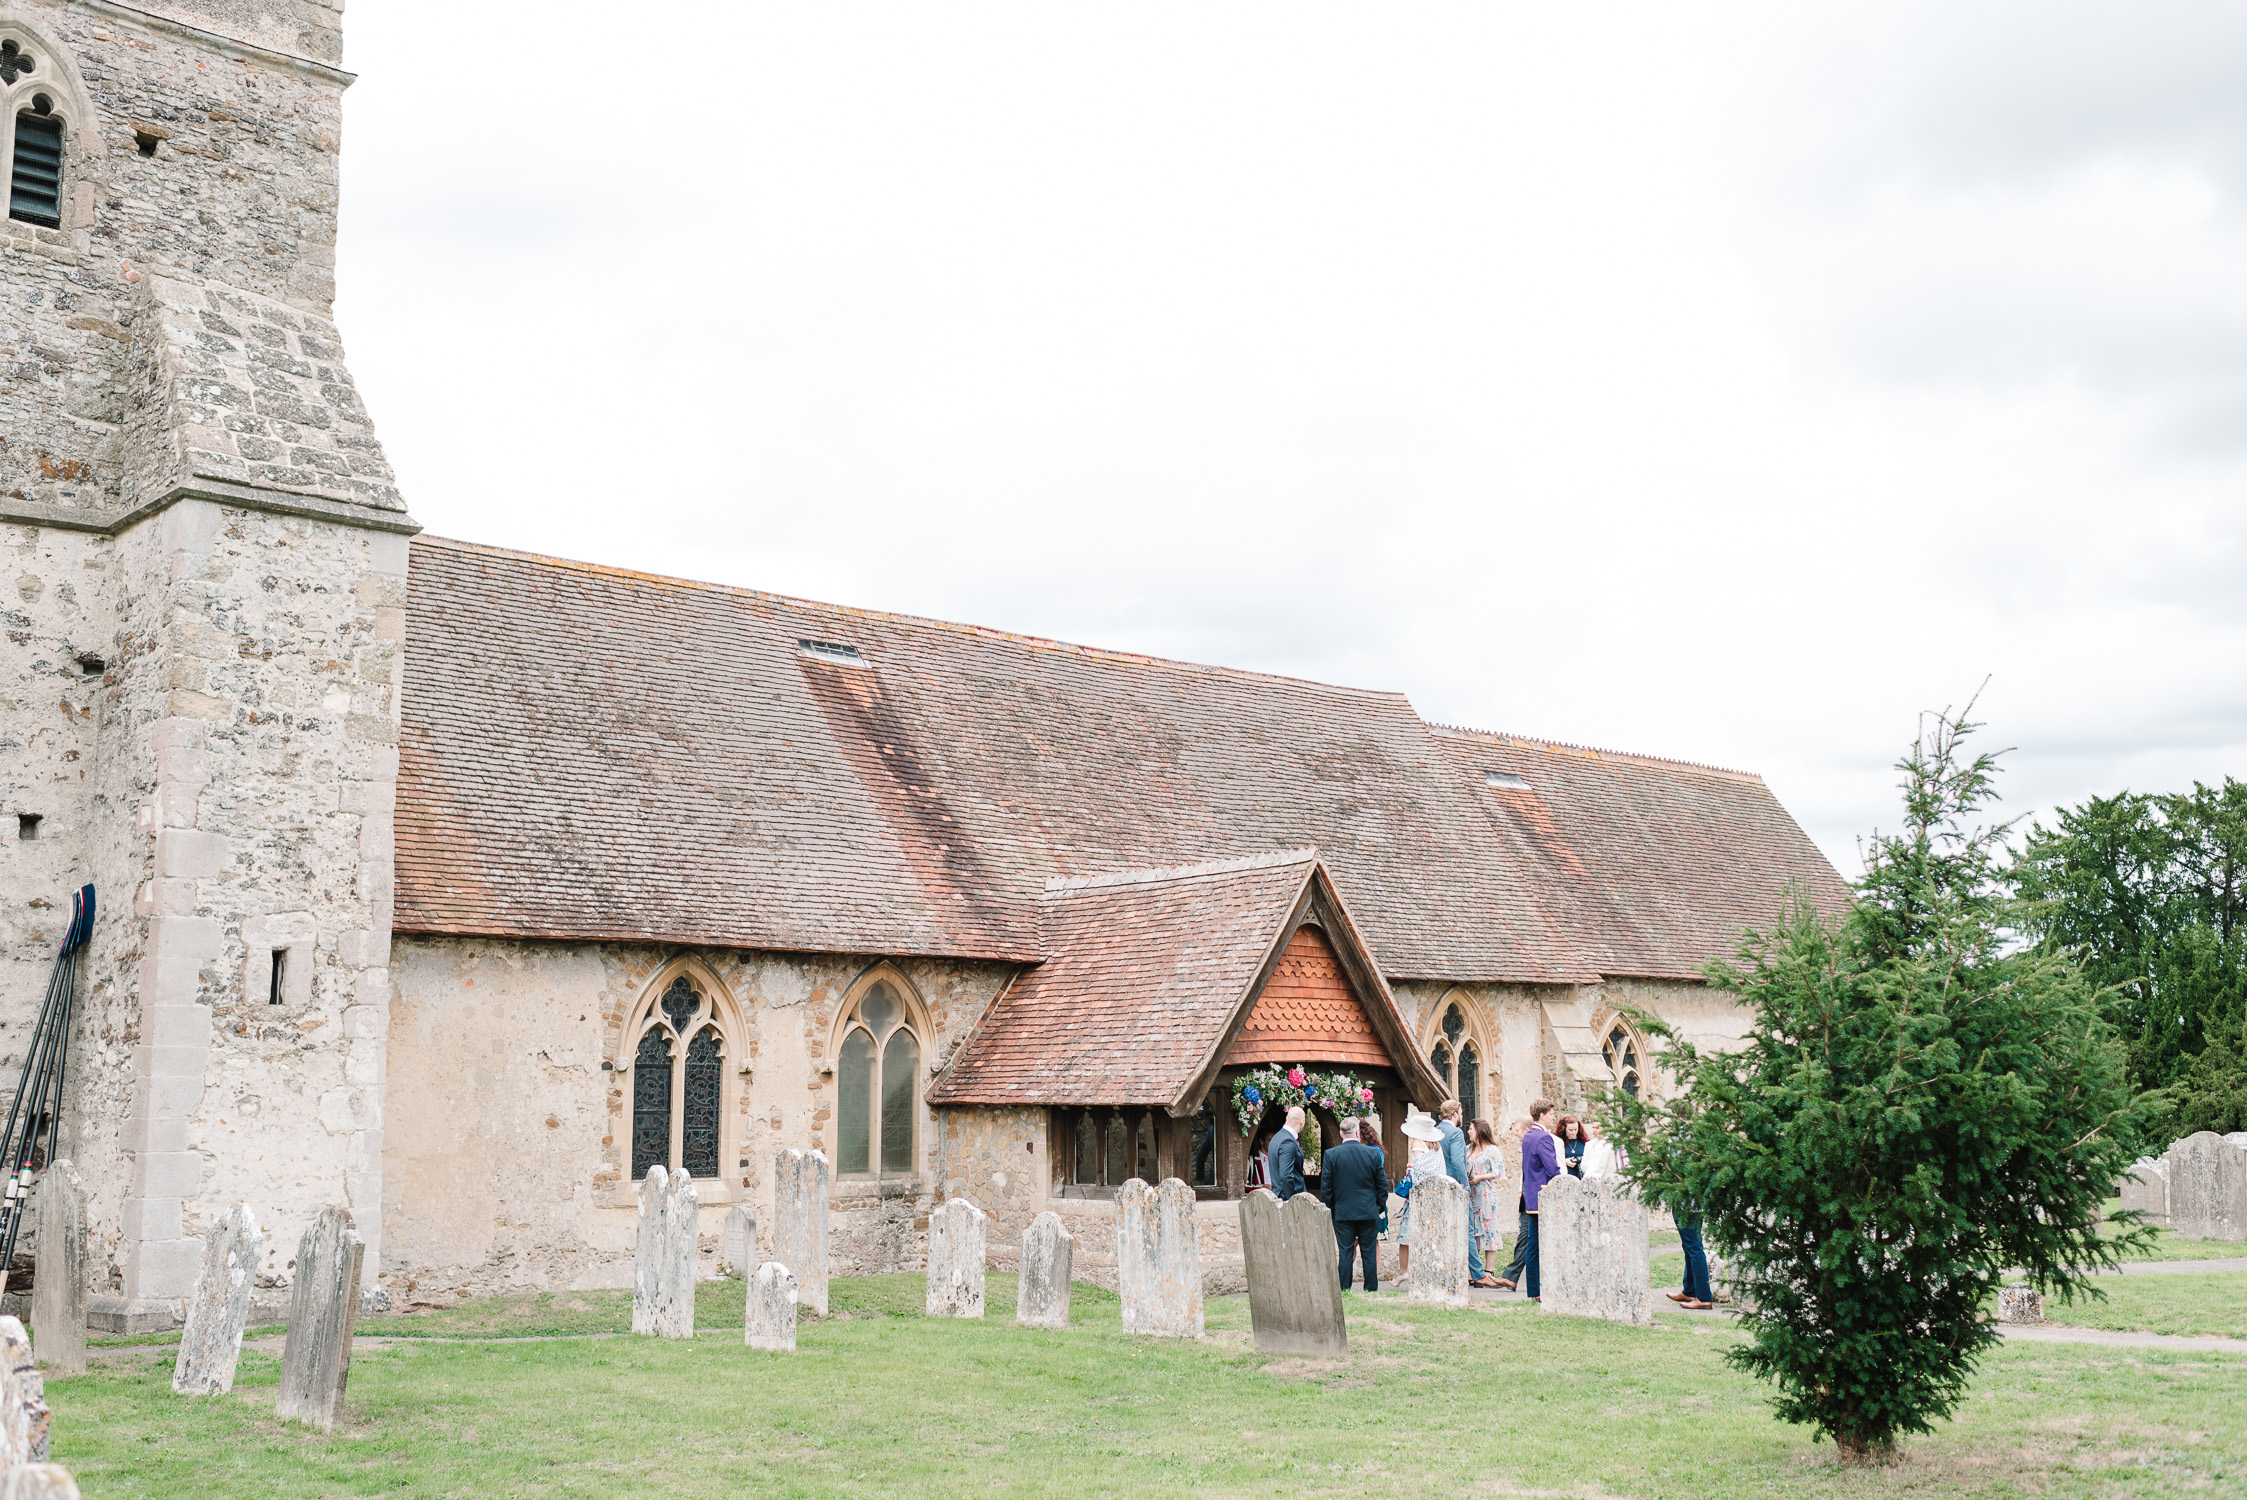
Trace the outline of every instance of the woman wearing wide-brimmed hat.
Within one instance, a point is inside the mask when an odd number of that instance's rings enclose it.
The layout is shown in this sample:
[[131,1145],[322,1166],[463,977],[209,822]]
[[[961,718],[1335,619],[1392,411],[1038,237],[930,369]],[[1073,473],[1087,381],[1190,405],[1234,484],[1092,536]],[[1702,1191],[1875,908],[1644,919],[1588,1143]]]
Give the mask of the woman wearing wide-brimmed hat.
[[1446,1175],[1440,1144],[1441,1131],[1434,1117],[1411,1108],[1401,1130],[1411,1143],[1408,1169],[1399,1185],[1399,1196],[1403,1198],[1404,1208],[1396,1219],[1396,1236],[1399,1247],[1399,1284],[1409,1276],[1410,1248],[1411,1193],[1427,1178]]

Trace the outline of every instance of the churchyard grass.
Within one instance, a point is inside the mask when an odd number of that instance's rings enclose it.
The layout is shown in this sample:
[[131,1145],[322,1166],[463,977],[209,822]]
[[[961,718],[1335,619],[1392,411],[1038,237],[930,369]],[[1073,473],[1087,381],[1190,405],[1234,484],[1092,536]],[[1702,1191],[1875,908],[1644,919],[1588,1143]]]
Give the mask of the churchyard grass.
[[2046,1321],[2069,1326],[2167,1334],[2218,1335],[2247,1340],[2247,1272],[2223,1272],[2100,1276],[2095,1283],[2105,1294],[2105,1301],[2082,1300],[2068,1305],[2048,1296],[2045,1306]]
[[[1842,1472],[1830,1448],[1772,1420],[1761,1388],[1723,1363],[1730,1321],[1663,1307],[1652,1330],[1547,1316],[1512,1299],[1456,1312],[1352,1295],[1350,1358],[1332,1362],[1268,1359],[1253,1351],[1244,1299],[1212,1299],[1205,1343],[1125,1338],[1113,1295],[1078,1286],[1071,1329],[1045,1333],[1012,1326],[1013,1277],[992,1274],[985,1322],[923,1319],[919,1276],[834,1281],[835,1318],[803,1321],[796,1355],[755,1355],[740,1344],[741,1283],[705,1283],[693,1342],[624,1337],[503,1340],[572,1325],[610,1334],[629,1319],[620,1298],[595,1292],[500,1300],[421,1316],[364,1319],[341,1431],[325,1438],[274,1420],[279,1350],[269,1343],[246,1353],[234,1394],[188,1400],[169,1393],[169,1348],[119,1348],[86,1376],[51,1381],[55,1456],[75,1471],[89,1500],[146,1496],[1051,1494],[1359,1495],[1536,1493],[1641,1497],[2147,1495],[2226,1493],[2247,1487],[2247,1356],[2046,1345],[2003,1346],[1982,1363],[1958,1419],[1906,1444],[1909,1462],[1894,1473]],[[415,1322],[424,1336],[373,1343]]]

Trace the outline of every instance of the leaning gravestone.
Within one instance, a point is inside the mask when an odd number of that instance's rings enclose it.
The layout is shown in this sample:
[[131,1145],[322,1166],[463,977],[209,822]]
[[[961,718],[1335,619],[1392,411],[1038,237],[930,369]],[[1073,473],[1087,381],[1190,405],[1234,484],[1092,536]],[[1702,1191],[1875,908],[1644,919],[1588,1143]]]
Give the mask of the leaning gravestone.
[[2165,1224],[2168,1218],[2167,1167],[2165,1161],[2150,1157],[2140,1157],[2117,1185],[2120,1210],[2139,1212],[2151,1224]]
[[749,1348],[780,1352],[793,1352],[796,1346],[797,1282],[784,1263],[770,1261],[762,1264],[748,1281],[745,1340]]
[[1541,1305],[1545,1313],[1584,1316],[1648,1327],[1654,1322],[1649,1281],[1648,1218],[1646,1206],[1619,1184],[1561,1176],[1548,1183],[1541,1193],[1537,1251],[1540,1259]]
[[79,1374],[86,1369],[87,1345],[86,1227],[83,1185],[69,1161],[57,1159],[41,1177],[37,1190],[38,1223],[35,1244],[35,1268],[32,1298],[32,1327],[38,1361],[60,1375]]
[[2247,1151],[2232,1145],[2222,1136],[2203,1131],[2172,1144],[2166,1155],[2170,1228],[2178,1237],[2235,1241],[2247,1240]]
[[652,1166],[641,1184],[638,1201],[632,1332],[636,1334],[692,1339],[693,1335],[697,1244],[696,1195],[690,1173]]
[[347,1209],[324,1206],[299,1243],[276,1415],[305,1421],[327,1432],[338,1422],[347,1381],[352,1340],[359,1308],[364,1246]]
[[0,1500],[81,1500],[80,1492],[69,1473],[61,1466],[49,1463],[18,1466],[0,1473]]
[[225,1394],[234,1383],[244,1329],[248,1318],[255,1275],[265,1244],[247,1203],[237,1203],[208,1234],[202,1268],[189,1306],[175,1364],[172,1388],[179,1394]]
[[1204,1311],[1192,1188],[1177,1178],[1166,1179],[1156,1189],[1135,1177],[1122,1185],[1117,1200],[1117,1269],[1124,1332],[1152,1336],[1201,1338],[1204,1331]]
[[13,1316],[0,1315],[0,1472],[22,1465],[45,1463],[49,1456],[49,1430],[51,1415],[44,1398],[43,1381],[34,1364],[29,1340],[21,1322]]
[[754,1272],[757,1263],[756,1224],[753,1212],[747,1203],[736,1205],[727,1215],[721,1233],[720,1263],[723,1274],[745,1279]]
[[931,1212],[929,1221],[925,1313],[931,1317],[983,1318],[984,1314],[987,1216],[967,1198],[951,1198]]
[[828,1222],[830,1183],[829,1162],[821,1151],[804,1152],[791,1149],[781,1152],[776,1159],[774,1242],[774,1257],[792,1270],[797,1282],[797,1304],[824,1318],[828,1309]]
[[1412,1264],[1407,1290],[1410,1299],[1457,1307],[1468,1306],[1468,1198],[1466,1188],[1447,1176],[1438,1175],[1416,1182],[1410,1200],[1410,1241]]
[[1339,1358],[1348,1354],[1344,1307],[1337,1268],[1337,1245],[1331,1214],[1317,1198],[1304,1192],[1283,1203],[1268,1192],[1257,1191],[1240,1199],[1240,1225],[1255,1347],[1263,1353]]
[[1057,1214],[1049,1210],[1039,1213],[1022,1235],[1018,1288],[1017,1321],[1019,1325],[1061,1329],[1069,1326],[1074,1241]]

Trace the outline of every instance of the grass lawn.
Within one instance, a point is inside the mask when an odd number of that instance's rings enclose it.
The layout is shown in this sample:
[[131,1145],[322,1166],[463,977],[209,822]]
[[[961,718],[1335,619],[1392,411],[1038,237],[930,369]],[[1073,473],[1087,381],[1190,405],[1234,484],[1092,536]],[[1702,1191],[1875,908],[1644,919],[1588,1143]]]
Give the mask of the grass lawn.
[[1257,1495],[1545,1494],[1596,1497],[2198,1495],[2247,1492],[2247,1357],[2058,1346],[2005,1347],[1985,1362],[1956,1421],[1912,1443],[1902,1469],[1872,1475],[1839,1471],[1830,1448],[1771,1420],[1760,1389],[1722,1363],[1729,1325],[1664,1307],[1652,1331],[1549,1316],[1516,1301],[1448,1313],[1353,1295],[1350,1357],[1331,1363],[1268,1359],[1253,1351],[1242,1299],[1213,1300],[1203,1343],[1124,1338],[1114,1297],[1080,1285],[1071,1330],[1035,1333],[1012,1326],[1012,1278],[990,1276],[991,1319],[978,1323],[922,1319],[917,1275],[836,1282],[833,1318],[803,1324],[795,1356],[756,1355],[740,1344],[740,1284],[707,1284],[699,1310],[712,1329],[692,1342],[615,1338],[502,1342],[527,1331],[612,1332],[629,1324],[620,1292],[488,1300],[424,1317],[363,1319],[366,1336],[421,1332],[354,1357],[346,1429],[328,1438],[274,1420],[278,1358],[248,1351],[233,1395],[189,1400],[169,1394],[170,1348],[123,1348],[86,1376],[50,1381],[55,1459],[73,1468],[87,1496],[624,1495]]

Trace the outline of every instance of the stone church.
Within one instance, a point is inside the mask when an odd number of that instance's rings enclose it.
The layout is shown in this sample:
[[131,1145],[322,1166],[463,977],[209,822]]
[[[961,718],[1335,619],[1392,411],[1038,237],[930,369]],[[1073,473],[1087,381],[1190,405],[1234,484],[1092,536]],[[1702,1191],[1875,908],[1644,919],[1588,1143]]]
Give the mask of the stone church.
[[775,1151],[817,1146],[834,1161],[838,1271],[912,1268],[933,1203],[965,1194],[998,1217],[997,1246],[1045,1207],[1070,1215],[1091,1266],[1110,1249],[1114,1188],[1134,1174],[1192,1181],[1211,1265],[1225,1264],[1259,1119],[1243,1080],[1298,1065],[1371,1094],[1387,1127],[1450,1094],[1503,1128],[1534,1096],[1665,1085],[1630,1012],[1648,1010],[1704,1042],[1737,1035],[1739,1011],[1697,976],[1795,893],[1838,912],[1845,886],[1755,775],[1426,724],[1402,696],[1123,653],[427,537],[396,487],[332,323],[342,17],[319,0],[0,0],[0,151],[11,189],[0,249],[0,538],[6,669],[0,705],[0,1087],[12,1087],[77,886],[91,881],[103,904],[81,975],[59,1144],[90,1183],[95,1292],[154,1317],[191,1287],[205,1230],[237,1200],[273,1229],[269,1287],[320,1204],[348,1207],[391,1302],[628,1283],[635,1183],[656,1162],[694,1173],[711,1242],[730,1203],[769,1207]]

